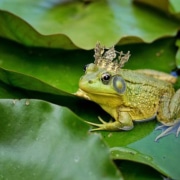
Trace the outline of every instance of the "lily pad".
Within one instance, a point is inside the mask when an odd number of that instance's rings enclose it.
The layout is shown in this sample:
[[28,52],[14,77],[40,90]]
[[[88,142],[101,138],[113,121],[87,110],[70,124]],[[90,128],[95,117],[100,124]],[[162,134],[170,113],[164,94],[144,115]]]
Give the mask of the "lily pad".
[[67,36],[63,34],[55,35],[43,35],[38,32],[29,24],[19,17],[15,15],[10,12],[4,11],[5,10],[0,10],[0,36],[19,42],[28,46],[42,47],[55,48],[60,47],[58,48],[69,49],[77,49],[77,48]]
[[[164,138],[161,139],[157,142],[154,141],[157,136],[160,132],[158,131],[151,131],[151,133],[138,140],[134,141],[124,147],[123,142],[127,140],[125,139],[132,138],[133,135],[140,134],[144,131],[147,131],[143,128],[148,128],[148,124],[147,126],[146,123],[141,125],[141,131],[137,131],[137,128],[133,129],[134,132],[130,133],[126,132],[126,135],[123,131],[118,134],[105,135],[105,131],[102,135],[108,144],[111,148],[111,150],[112,158],[117,159],[122,159],[134,161],[149,165],[150,166],[154,168],[166,176],[170,177],[173,179],[178,179],[180,176],[180,172],[178,167],[177,169],[177,165],[179,161],[179,156],[180,142],[179,138],[176,138],[173,134]],[[119,136],[119,143],[114,144],[116,143],[111,142],[113,138],[114,139],[117,139]],[[169,155],[169,152],[173,152],[171,153]],[[154,122],[151,123],[154,124]]]
[[138,3],[150,6],[155,8],[158,9],[166,14],[168,14],[175,17],[176,18],[180,18],[180,5],[177,0],[163,0],[165,1],[158,0],[155,2],[156,1],[146,0],[134,0],[135,3]]
[[163,180],[163,176],[165,180],[165,176],[164,176],[160,174],[152,168],[143,164],[137,163],[130,161],[126,161],[120,160],[122,161],[116,161],[117,166],[123,171],[123,176],[125,180],[148,180]]
[[18,100],[14,101],[10,100],[0,100],[0,125],[2,129],[0,133],[0,178],[5,179],[75,179],[81,180],[88,179],[90,180],[95,179],[111,179],[115,180],[123,179],[119,172],[115,167],[109,157],[109,153],[108,149],[98,134],[89,134],[88,131],[89,127],[76,116],[66,108],[54,105],[43,101],[34,100]]
[[25,1],[21,0],[13,0],[15,1],[7,0],[5,1],[1,0],[0,5],[1,9],[0,14],[0,36],[8,38],[29,46],[36,46],[69,49],[75,48],[92,49],[97,41],[100,41],[107,46],[111,46],[115,44],[124,44],[142,42],[152,42],[159,38],[170,36],[175,36],[179,28],[179,23],[173,19],[149,8],[142,8],[132,3],[132,0],[122,0],[106,1],[102,0],[96,1],[91,1],[90,3],[86,3],[83,1],[73,1],[69,2],[63,1],[35,0],[29,0]]

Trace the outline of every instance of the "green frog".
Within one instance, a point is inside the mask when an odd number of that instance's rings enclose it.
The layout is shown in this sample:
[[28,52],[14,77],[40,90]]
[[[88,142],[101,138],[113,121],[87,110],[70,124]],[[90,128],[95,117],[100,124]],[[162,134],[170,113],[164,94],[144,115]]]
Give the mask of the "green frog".
[[162,129],[162,133],[158,135],[155,141],[166,135],[176,132],[176,136],[178,136],[180,129],[180,89],[175,92],[172,84],[176,81],[175,77],[165,73],[153,70],[146,69],[138,70],[130,70],[122,68],[128,60],[130,56],[129,50],[125,55],[122,51],[120,52],[116,51],[114,47],[106,48],[97,43],[95,49],[95,61],[85,67],[85,74],[80,78],[79,85],[79,89],[76,93],[76,95],[83,97],[98,104],[108,113],[114,118],[114,121],[106,122],[99,117],[101,124],[89,122],[88,123],[97,127],[92,130],[107,130],[111,131],[126,130],[131,130],[133,127],[133,121],[137,121],[140,122],[154,119],[156,117],[159,122],[163,124],[156,129]]

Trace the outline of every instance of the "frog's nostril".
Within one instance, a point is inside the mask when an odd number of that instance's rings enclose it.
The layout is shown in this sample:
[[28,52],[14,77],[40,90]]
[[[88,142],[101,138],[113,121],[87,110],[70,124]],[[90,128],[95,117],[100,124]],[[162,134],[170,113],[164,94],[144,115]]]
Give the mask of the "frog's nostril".
[[88,80],[88,83],[91,84],[94,82],[92,80]]

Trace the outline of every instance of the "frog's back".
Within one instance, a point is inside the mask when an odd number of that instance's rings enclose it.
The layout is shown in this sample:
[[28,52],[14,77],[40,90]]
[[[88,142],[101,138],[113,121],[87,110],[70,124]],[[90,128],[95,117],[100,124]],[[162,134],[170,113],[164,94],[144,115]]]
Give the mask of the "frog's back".
[[133,120],[139,120],[148,119],[155,116],[158,110],[159,104],[159,102],[164,93],[173,94],[174,90],[172,84],[168,82],[160,80],[144,74],[131,70],[122,69],[120,73],[119,73],[123,78],[126,82],[126,93],[124,97],[124,106],[126,107],[130,107],[130,113]]
[[146,86],[146,84],[148,88],[150,86],[156,88],[158,90],[163,91],[161,90],[166,91],[166,88],[168,91],[170,87],[171,88],[173,89],[173,88],[172,84],[166,81],[161,80],[145,74],[141,73],[137,72],[139,71],[133,70],[121,69],[121,70],[119,74],[123,77],[126,82],[132,84],[136,84],[140,86],[143,85],[141,86]]

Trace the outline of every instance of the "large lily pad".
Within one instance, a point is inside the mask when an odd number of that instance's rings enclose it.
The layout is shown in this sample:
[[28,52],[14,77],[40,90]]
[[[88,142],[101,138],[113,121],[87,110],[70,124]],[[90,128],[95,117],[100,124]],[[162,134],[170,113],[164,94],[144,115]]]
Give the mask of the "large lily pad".
[[97,41],[100,41],[107,46],[111,46],[119,42],[119,44],[124,44],[138,42],[151,42],[161,37],[173,36],[176,34],[180,24],[171,18],[152,9],[138,7],[129,0],[121,0],[107,1],[101,0],[97,1],[93,1],[87,4],[82,1],[73,1],[69,2],[63,1],[35,0],[5,0],[7,1],[0,0],[0,35],[24,44],[31,46],[56,47],[67,49],[77,48],[88,49],[92,49]]
[[115,179],[122,179],[121,175],[110,160],[108,150],[98,134],[88,134],[88,126],[84,123],[76,116],[66,108],[60,107],[46,102],[34,100],[30,100],[0,100],[0,124],[1,128],[0,137],[0,178],[5,179],[75,179],[81,180],[88,179],[90,180],[95,179]]

